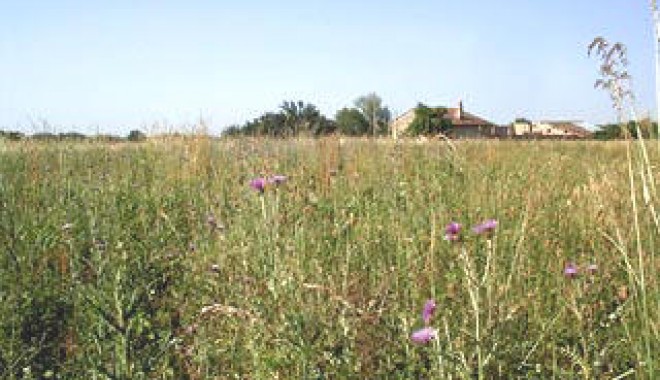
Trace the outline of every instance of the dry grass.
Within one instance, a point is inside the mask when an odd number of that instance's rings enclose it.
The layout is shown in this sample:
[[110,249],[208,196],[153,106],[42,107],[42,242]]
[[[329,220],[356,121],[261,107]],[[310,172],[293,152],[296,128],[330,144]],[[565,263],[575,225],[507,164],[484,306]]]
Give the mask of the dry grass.
[[[649,206],[658,202],[636,187],[631,196],[625,142],[545,142],[523,141],[398,142],[349,139],[293,140],[241,139],[220,141],[198,137],[153,140],[139,144],[98,145],[12,144],[0,151],[0,181],[3,262],[0,277],[6,288],[1,309],[0,369],[7,378],[25,378],[26,367],[35,379],[49,372],[63,378],[354,378],[553,377],[612,378],[624,374],[650,378],[658,367],[657,317],[659,310],[657,243],[660,237]],[[409,334],[420,325],[419,310],[428,297],[439,303],[434,323],[441,333],[433,345],[414,346]],[[286,174],[289,182],[259,195],[246,185],[252,177]],[[469,233],[469,227],[489,217],[500,221],[492,240]],[[464,225],[464,242],[455,245],[443,240],[445,224],[454,219]],[[569,279],[562,274],[566,263],[598,265],[596,273]],[[654,171],[660,159],[659,153],[648,146],[648,161]],[[631,199],[639,200],[637,214],[632,211]]]

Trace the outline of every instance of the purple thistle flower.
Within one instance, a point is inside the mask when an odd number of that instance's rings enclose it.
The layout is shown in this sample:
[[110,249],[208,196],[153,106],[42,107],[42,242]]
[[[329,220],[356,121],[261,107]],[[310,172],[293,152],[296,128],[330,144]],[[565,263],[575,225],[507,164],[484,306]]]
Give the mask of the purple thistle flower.
[[250,187],[257,191],[261,193],[263,193],[267,182],[263,177],[259,177],[254,179],[250,181]]
[[425,303],[422,314],[422,318],[424,322],[425,325],[428,325],[432,317],[436,310],[436,304],[434,300],[430,299]]
[[269,179],[269,183],[277,185],[279,185],[287,181],[287,177],[283,175],[274,175]]
[[577,276],[579,273],[579,269],[574,263],[571,263],[567,264],[564,270],[564,275],[569,278],[573,278]]
[[445,240],[450,241],[456,241],[460,239],[460,236],[461,226],[458,222],[452,221],[446,226],[445,231]]
[[414,343],[421,344],[425,344],[429,342],[437,337],[437,330],[430,327],[426,327],[412,333],[411,339]]
[[477,234],[492,233],[495,229],[496,228],[498,223],[497,220],[493,219],[489,219],[475,226],[474,226],[472,230]]

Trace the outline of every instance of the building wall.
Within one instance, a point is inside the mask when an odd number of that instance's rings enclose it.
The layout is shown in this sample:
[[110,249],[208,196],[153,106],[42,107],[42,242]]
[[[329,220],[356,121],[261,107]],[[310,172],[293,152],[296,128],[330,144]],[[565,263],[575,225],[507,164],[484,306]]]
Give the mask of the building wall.
[[455,138],[476,138],[485,137],[489,135],[490,127],[472,126],[462,126],[460,127],[452,127],[448,135]]
[[563,130],[556,127],[551,124],[547,123],[538,123],[533,126],[533,133],[536,133],[548,136],[560,136],[568,134]]
[[527,135],[536,136],[545,136],[558,137],[562,136],[571,137],[585,137],[583,136],[566,130],[549,123],[543,122],[531,123],[533,124],[525,123],[513,123],[512,126],[514,136],[523,136]]
[[528,123],[520,122],[514,122],[512,126],[514,136],[518,136],[527,134],[532,133],[532,124]]
[[512,135],[513,133],[512,128],[508,126],[496,126],[495,128],[495,132],[496,136],[501,137],[508,137]]
[[392,136],[395,139],[401,136],[412,122],[414,119],[415,114],[414,113],[414,109],[411,109],[398,117],[392,121],[390,125]]

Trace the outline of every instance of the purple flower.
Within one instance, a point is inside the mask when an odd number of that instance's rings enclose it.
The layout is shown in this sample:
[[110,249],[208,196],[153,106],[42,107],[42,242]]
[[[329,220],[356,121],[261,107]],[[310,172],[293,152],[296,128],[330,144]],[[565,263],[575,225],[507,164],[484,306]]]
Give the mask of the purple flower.
[[412,333],[411,339],[414,343],[421,344],[425,344],[429,342],[437,337],[437,330],[430,327],[426,327]]
[[287,181],[287,177],[283,175],[273,175],[269,180],[270,183],[272,184],[279,185]]
[[254,179],[250,181],[250,187],[257,191],[261,193],[263,193],[267,182],[263,177],[259,177]]
[[577,276],[579,273],[579,269],[574,263],[571,263],[567,264],[564,270],[564,275],[569,278],[573,278]]
[[493,219],[489,219],[475,226],[474,226],[472,230],[477,234],[492,233],[490,232],[494,231],[498,224],[497,220]]
[[422,318],[426,326],[427,325],[428,325],[430,321],[431,317],[432,317],[436,310],[436,304],[434,300],[430,299],[425,303],[422,314]]
[[461,226],[458,222],[452,221],[446,226],[445,231],[445,240],[452,241],[456,241],[460,239],[460,236]]

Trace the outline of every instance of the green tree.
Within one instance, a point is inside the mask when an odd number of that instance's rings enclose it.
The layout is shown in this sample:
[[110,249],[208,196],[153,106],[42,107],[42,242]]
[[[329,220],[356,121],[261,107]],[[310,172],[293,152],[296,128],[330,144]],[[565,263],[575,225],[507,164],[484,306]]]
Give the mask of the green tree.
[[657,137],[657,123],[652,122],[648,119],[645,119],[638,122],[630,121],[624,124],[613,123],[601,125],[598,126],[598,130],[593,133],[593,138],[602,140],[621,139],[628,137],[633,138],[638,138],[638,130],[643,138],[653,138]]
[[280,107],[279,112],[268,112],[257,118],[248,122],[242,127],[233,127],[224,132],[225,135],[235,135],[239,134],[255,136],[289,137],[303,135],[310,135],[317,136],[334,132],[336,126],[334,122],[322,115],[315,105],[301,101],[284,101]]
[[138,130],[131,130],[127,138],[128,141],[137,142],[146,140],[146,135],[142,132]]
[[435,108],[429,107],[421,103],[419,103],[415,110],[415,115],[413,120],[407,130],[407,133],[414,136],[421,135],[430,135],[434,134],[445,133],[450,129],[452,125],[450,120],[444,117],[447,112],[447,109],[443,107],[437,107]]
[[240,126],[236,125],[231,125],[227,127],[226,127],[222,133],[223,136],[240,136],[243,132]]
[[21,140],[25,138],[25,136],[23,133],[16,131],[4,131],[0,130],[0,138],[5,139],[12,141],[17,141]]
[[377,94],[373,92],[355,99],[355,107],[360,110],[365,119],[367,120],[371,130],[372,135],[383,134],[387,133],[387,128],[391,118],[391,113],[387,107],[383,106],[381,98]]
[[369,131],[369,121],[366,119],[361,111],[355,108],[343,108],[336,113],[335,118],[338,131],[344,135],[357,136],[367,134]]
[[268,112],[246,124],[242,129],[244,134],[255,136],[264,136],[283,137],[286,133],[286,117],[281,113]]
[[76,132],[68,132],[64,133],[59,133],[58,137],[60,141],[82,141],[86,139],[86,135]]
[[285,120],[285,135],[297,136],[303,134],[316,136],[333,132],[335,128],[335,124],[320,113],[316,106],[310,103],[306,103],[300,100],[297,102],[289,101],[285,101],[280,108]]

